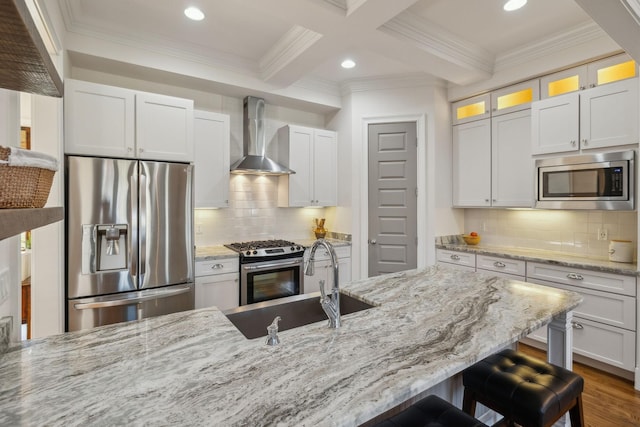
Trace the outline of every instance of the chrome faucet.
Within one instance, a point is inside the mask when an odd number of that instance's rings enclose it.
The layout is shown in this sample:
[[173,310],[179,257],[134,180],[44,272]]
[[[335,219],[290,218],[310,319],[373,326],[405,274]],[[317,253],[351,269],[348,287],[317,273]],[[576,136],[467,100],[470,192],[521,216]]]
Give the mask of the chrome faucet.
[[328,316],[330,328],[338,328],[341,326],[340,313],[340,294],[337,256],[332,245],[322,238],[315,241],[311,247],[308,263],[305,269],[305,275],[310,276],[314,274],[314,257],[318,246],[323,246],[330,255],[334,279],[330,295],[327,295],[325,288],[325,280],[319,281],[321,296],[320,303],[323,309]]

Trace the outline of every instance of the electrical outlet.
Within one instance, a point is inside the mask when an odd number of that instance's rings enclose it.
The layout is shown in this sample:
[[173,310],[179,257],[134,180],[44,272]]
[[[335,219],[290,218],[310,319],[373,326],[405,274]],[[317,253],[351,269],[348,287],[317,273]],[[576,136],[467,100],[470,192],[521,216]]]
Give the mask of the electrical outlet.
[[601,228],[603,229],[598,229],[598,233],[597,238],[599,240],[607,240],[608,238],[608,234],[607,229]]
[[5,267],[0,273],[0,306],[9,298],[10,283],[10,278],[9,269]]

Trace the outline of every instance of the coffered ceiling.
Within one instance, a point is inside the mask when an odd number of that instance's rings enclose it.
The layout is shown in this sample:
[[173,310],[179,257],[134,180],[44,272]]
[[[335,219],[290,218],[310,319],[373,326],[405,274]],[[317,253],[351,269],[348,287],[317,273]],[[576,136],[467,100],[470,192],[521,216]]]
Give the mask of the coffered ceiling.
[[[506,13],[502,8],[504,0],[111,0],[58,0],[67,32],[153,52],[249,77],[274,88],[286,88],[306,81],[337,86],[359,80],[405,76],[441,79],[451,85],[464,85],[488,79],[500,68],[528,58],[533,48],[547,53],[578,39],[598,27],[573,0],[531,0],[520,10]],[[188,6],[197,6],[205,13],[205,20],[191,22],[182,12]],[[355,68],[348,70],[340,68],[340,62],[347,57],[358,63]],[[98,57],[101,52],[91,52]]]

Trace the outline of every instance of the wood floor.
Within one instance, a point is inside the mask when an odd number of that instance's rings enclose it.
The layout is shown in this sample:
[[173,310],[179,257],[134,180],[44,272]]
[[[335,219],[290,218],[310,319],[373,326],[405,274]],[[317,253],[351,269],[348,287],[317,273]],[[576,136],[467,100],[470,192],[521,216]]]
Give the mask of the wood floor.
[[[573,370],[585,379],[585,388],[583,394],[584,416],[586,427],[640,427],[640,391],[634,390],[632,382],[593,368],[574,362]],[[545,352],[520,343],[518,350],[541,359],[546,359]]]

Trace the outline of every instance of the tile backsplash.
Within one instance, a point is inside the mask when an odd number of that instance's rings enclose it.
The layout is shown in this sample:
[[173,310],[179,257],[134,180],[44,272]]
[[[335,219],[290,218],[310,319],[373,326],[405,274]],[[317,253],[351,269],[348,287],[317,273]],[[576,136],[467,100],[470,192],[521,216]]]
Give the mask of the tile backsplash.
[[[196,209],[194,222],[196,246],[209,246],[242,241],[279,238],[292,240],[313,238],[314,218],[325,217],[326,208],[277,208],[278,190],[278,177],[274,176],[242,175],[231,175],[229,201],[231,207],[223,209]],[[327,228],[331,231],[331,224],[327,224]]]
[[[597,258],[608,258],[609,241],[613,239],[631,240],[635,248],[637,239],[637,213],[632,211],[583,211],[549,210],[465,209],[465,234],[476,230],[482,237],[481,244],[491,246],[522,247],[554,251]],[[598,240],[598,230],[606,230],[607,240]]]

